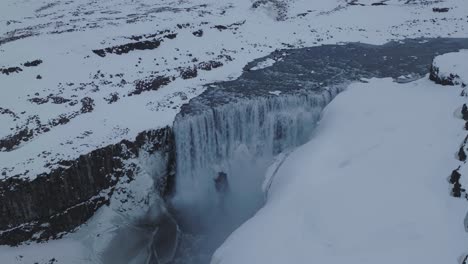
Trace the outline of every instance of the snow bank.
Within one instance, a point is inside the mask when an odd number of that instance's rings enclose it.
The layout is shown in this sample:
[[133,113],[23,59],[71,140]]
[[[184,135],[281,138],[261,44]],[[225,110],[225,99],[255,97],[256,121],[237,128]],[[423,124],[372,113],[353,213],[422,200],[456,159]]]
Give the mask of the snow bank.
[[[199,1],[146,0],[132,1],[123,0],[105,1],[84,0],[31,1],[4,0],[0,2],[0,71],[13,69],[12,74],[0,74],[0,86],[3,92],[0,101],[0,140],[15,136],[18,140],[27,128],[36,132],[16,143],[11,151],[0,151],[0,174],[6,178],[17,175],[33,180],[40,173],[48,173],[59,160],[72,160],[95,149],[133,138],[142,131],[163,127],[172,123],[180,106],[203,91],[203,84],[234,78],[240,75],[246,62],[266,55],[277,49],[312,46],[352,41],[381,44],[393,39],[424,37],[467,37],[466,17],[467,0],[446,0],[443,5],[432,1],[386,1],[387,6],[372,6],[373,1],[314,0],[277,1],[272,5],[255,4],[249,0],[229,1],[221,0]],[[160,89],[147,91],[139,95],[134,93],[137,84],[151,83],[160,76],[177,79]],[[162,43],[155,49],[135,50],[120,54],[103,52],[145,41],[155,44],[155,38]],[[94,101],[94,110],[78,115],[84,98]],[[182,69],[192,69],[199,66],[198,75],[191,79],[180,78]],[[451,11],[443,13],[433,13],[433,7],[448,7]],[[39,65],[31,68],[24,65],[35,60],[44,61]],[[210,71],[210,61],[220,66]],[[14,72],[17,66],[23,71]]]
[[453,85],[454,84],[468,84],[468,64],[466,63],[468,60],[468,50],[460,50],[462,51],[449,53],[443,55],[437,56],[434,60],[432,66],[434,76],[439,82]]
[[289,155],[277,172],[269,190],[267,203],[256,215],[234,232],[216,252],[212,259],[212,264],[245,263],[402,263],[455,263],[468,249],[468,237],[463,228],[463,221],[466,211],[466,201],[450,197],[446,178],[457,162],[453,154],[465,136],[460,129],[464,121],[453,115],[454,111],[465,99],[459,96],[459,89],[444,89],[425,79],[405,84],[394,83],[389,79],[372,79],[367,83],[357,83],[341,94],[326,108],[321,122],[313,139]]

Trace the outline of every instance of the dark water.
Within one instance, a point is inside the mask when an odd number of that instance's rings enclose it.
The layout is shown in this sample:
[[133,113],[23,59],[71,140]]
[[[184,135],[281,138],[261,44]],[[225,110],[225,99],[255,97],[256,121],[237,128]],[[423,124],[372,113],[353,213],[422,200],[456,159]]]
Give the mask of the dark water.
[[[287,50],[278,50],[268,56],[252,61],[245,66],[243,74],[236,80],[213,84],[202,94],[183,106],[180,116],[199,113],[210,108],[248,98],[259,96],[269,96],[271,91],[280,91],[284,93],[296,93],[305,90],[313,90],[320,92],[323,88],[350,81],[356,81],[362,78],[378,78],[391,77],[396,79],[400,76],[410,74],[414,78],[421,77],[428,73],[433,58],[437,55],[468,48],[468,38],[438,38],[436,39],[407,39],[403,41],[390,42],[383,45],[374,45],[359,43],[348,43],[341,45],[328,45],[306,48]],[[273,66],[255,71],[248,70],[268,58],[278,60]]]

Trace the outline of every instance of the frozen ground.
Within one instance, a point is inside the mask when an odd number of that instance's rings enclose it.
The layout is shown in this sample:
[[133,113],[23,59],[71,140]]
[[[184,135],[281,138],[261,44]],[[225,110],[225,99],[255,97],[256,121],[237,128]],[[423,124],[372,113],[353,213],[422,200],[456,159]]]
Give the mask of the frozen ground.
[[[125,139],[133,139],[138,132],[171,124],[181,104],[203,91],[202,84],[237,77],[246,62],[264,55],[278,48],[300,47],[347,41],[363,41],[371,43],[382,43],[389,39],[444,36],[466,37],[468,32],[466,11],[468,2],[461,0],[433,1],[384,1],[386,5],[372,5],[374,1],[348,1],[338,0],[252,1],[248,0],[234,1],[93,1],[89,0],[71,1],[21,1],[5,0],[0,5],[0,85],[2,92],[0,99],[0,175],[5,178],[14,176],[32,178],[57,166],[57,162],[64,159],[74,159],[80,154]],[[432,8],[448,8],[447,12],[434,12]]]
[[[0,153],[0,178],[17,176],[32,179],[39,173],[49,171],[59,160],[70,159],[99,147],[135,137],[138,132],[171,124],[181,105],[204,90],[203,84],[238,77],[245,63],[279,48],[291,48],[349,41],[360,41],[379,44],[388,40],[421,37],[466,37],[468,32],[467,2],[463,0],[431,1],[343,1],[339,0],[297,1],[110,1],[21,1],[7,0],[0,3]],[[463,102],[458,90],[441,88],[426,80],[399,85],[388,80],[371,80],[369,84],[356,84],[329,107],[314,140],[290,156],[272,179],[267,205],[253,218],[232,235],[216,254],[213,263],[258,263],[268,260],[272,263],[309,262],[320,257],[329,258],[330,262],[381,262],[405,263],[404,256],[416,258],[411,263],[452,263],[468,249],[462,222],[467,202],[450,198],[446,176],[460,164],[453,157],[463,139],[462,122],[453,115]],[[144,234],[149,232],[137,224],[139,219],[152,219],[145,214],[152,201],[145,200],[153,179],[143,171],[136,182],[127,187],[136,196],[124,215],[120,214],[119,194],[112,196],[111,207],[104,207],[76,233],[67,235],[61,240],[12,248],[0,246],[1,263],[98,263],[108,256],[107,246],[124,237],[128,245],[146,245]],[[363,255],[367,245],[373,246],[373,254]],[[134,237],[125,233],[129,229],[137,230]],[[121,247],[121,253],[139,251]],[[446,13],[432,8],[447,8]],[[416,248],[409,252],[403,246]]]
[[[212,264],[243,263],[437,263],[459,263],[468,251],[468,235],[465,231],[463,222],[467,209],[467,201],[450,197],[450,190],[447,179],[452,169],[457,167],[459,163],[454,156],[466,134],[463,130],[464,123],[459,113],[461,104],[466,103],[466,97],[460,97],[460,87],[443,87],[425,79],[400,85],[389,79],[372,79],[365,83],[353,84],[326,107],[321,121],[312,140],[289,155],[276,172],[267,193],[267,204],[254,216],[233,233],[217,251],[212,260]],[[459,59],[455,63],[460,63],[459,71],[468,70],[466,62]]]

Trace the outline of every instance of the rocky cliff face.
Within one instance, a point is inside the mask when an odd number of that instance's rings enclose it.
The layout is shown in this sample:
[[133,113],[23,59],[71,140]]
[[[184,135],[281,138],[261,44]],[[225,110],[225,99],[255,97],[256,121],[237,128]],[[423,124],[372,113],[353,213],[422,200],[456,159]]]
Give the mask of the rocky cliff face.
[[[96,210],[102,206],[108,204],[117,183],[121,180],[132,181],[137,168],[136,164],[131,162],[132,158],[138,158],[142,151],[152,154],[156,152],[167,156],[167,167],[172,169],[174,157],[173,137],[172,130],[168,127],[140,133],[134,141],[124,140],[116,144],[105,147],[80,156],[77,160],[61,161],[58,168],[46,174],[42,174],[30,181],[16,177],[11,177],[0,181],[0,244],[15,245],[27,240],[33,240],[40,241],[58,237],[82,224],[91,217]],[[167,174],[156,182],[156,188],[163,194],[167,193],[169,189],[173,170],[169,169]]]

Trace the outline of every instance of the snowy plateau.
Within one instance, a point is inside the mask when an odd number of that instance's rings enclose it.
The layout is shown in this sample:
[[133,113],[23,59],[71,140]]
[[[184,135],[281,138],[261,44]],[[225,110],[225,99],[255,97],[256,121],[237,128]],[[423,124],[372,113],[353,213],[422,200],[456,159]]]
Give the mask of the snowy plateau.
[[468,170],[467,161],[468,123],[468,0],[460,0],[8,0],[0,0],[0,264],[128,264],[329,263],[375,263],[468,264]]

